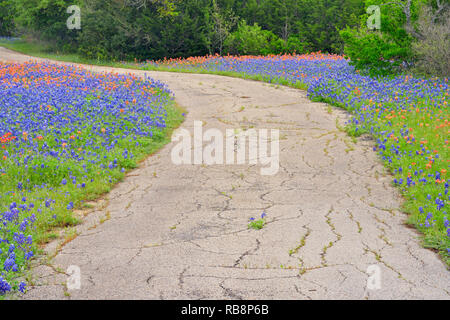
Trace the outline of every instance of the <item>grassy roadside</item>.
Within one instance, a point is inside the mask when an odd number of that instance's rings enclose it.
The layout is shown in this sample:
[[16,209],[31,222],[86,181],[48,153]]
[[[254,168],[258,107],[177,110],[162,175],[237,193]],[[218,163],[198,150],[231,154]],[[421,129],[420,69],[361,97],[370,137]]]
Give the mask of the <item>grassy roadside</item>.
[[[66,197],[69,193],[71,199],[74,199],[74,209],[82,210],[88,208],[87,202],[96,200],[110,192],[113,187],[124,179],[129,171],[139,167],[140,163],[157,152],[171,141],[172,132],[179,127],[184,120],[183,114],[187,112],[173,101],[166,105],[165,110],[168,116],[165,120],[166,126],[158,134],[154,134],[153,138],[140,139],[140,148],[127,148],[132,151],[134,156],[134,161],[126,161],[125,171],[121,171],[117,170],[113,172],[112,178],[109,182],[105,179],[96,181],[88,185],[84,189],[61,187],[64,191]],[[57,215],[60,219],[56,225],[49,225],[43,221],[37,221],[34,237],[39,248],[38,253],[42,253],[42,246],[55,239],[55,230],[67,229],[67,228],[78,224],[82,222],[63,206],[56,209],[53,213]],[[29,193],[28,198],[39,198],[40,194],[34,195]],[[55,200],[60,197],[56,194],[62,190],[55,189]],[[60,213],[58,209],[62,209]]]
[[[9,128],[13,133],[11,141],[2,136],[1,143],[3,157],[0,162],[0,221],[2,225],[0,233],[0,299],[14,298],[21,285],[30,279],[29,267],[32,256],[42,258],[44,245],[59,238],[65,244],[76,237],[74,226],[81,222],[82,218],[81,212],[87,211],[90,201],[94,201],[110,191],[118,183],[126,177],[127,172],[139,166],[141,162],[170,142],[172,133],[184,120],[185,110],[178,106],[170,95],[159,87],[152,88],[135,86],[136,91],[126,89],[131,99],[115,115],[103,113],[102,121],[113,125],[118,114],[126,115],[128,110],[133,110],[136,98],[139,106],[157,103],[158,107],[156,125],[151,127],[152,135],[146,135],[130,137],[128,127],[133,125],[134,113],[130,112],[131,117],[123,116],[120,127],[114,127],[114,149],[99,136],[96,127],[102,123],[96,121],[93,128],[89,120],[83,125],[51,126],[49,131],[36,126],[17,132],[15,128],[21,128],[20,123],[32,122],[42,115],[54,117],[69,125],[69,118],[78,119],[84,113],[72,112],[74,105],[66,105],[65,99],[53,99],[52,106],[60,102],[61,109],[47,105],[48,110],[42,107],[36,112],[34,104],[40,99],[29,97],[27,101],[32,104],[27,109],[26,104],[18,105],[19,109],[23,107],[31,113],[29,117],[22,119],[23,114],[8,113],[8,102],[4,109],[7,122],[2,123],[2,129]],[[90,105],[90,101],[98,99],[112,99],[105,90],[102,95],[87,95],[85,103],[93,108],[99,104]],[[6,85],[4,94],[14,96],[15,86]],[[101,130],[106,142],[109,141],[109,128],[106,124]],[[61,159],[49,157],[44,149],[50,152],[61,152]],[[116,85],[128,88],[133,81],[130,76],[128,83],[118,81]],[[62,154],[73,154],[77,152],[84,155],[66,159]],[[24,85],[20,93],[26,95],[29,85]],[[112,101],[106,105],[117,108],[117,101]],[[17,121],[10,129],[8,120]],[[22,150],[28,150],[27,157],[22,157]],[[159,97],[158,99],[146,98],[150,95]],[[138,95],[131,101],[133,91]],[[23,68],[9,65],[5,68]],[[45,68],[37,66],[37,71]],[[162,120],[164,118],[164,126],[160,126]],[[80,91],[73,90],[73,95]],[[66,115],[60,118],[59,113]],[[78,131],[73,132],[74,126]]]
[[[205,74],[225,76],[250,80],[258,81],[280,85],[282,85],[298,89],[307,90],[307,86],[300,82],[293,83],[285,79],[278,77],[273,77],[271,78],[267,76],[259,75],[242,74],[242,73],[226,71],[212,71],[198,68],[186,69],[177,69],[161,66],[159,67],[150,66],[139,69],[148,71],[171,72],[183,73],[198,74]],[[123,64],[119,67],[127,66]]]
[[134,62],[117,62],[89,59],[83,58],[76,54],[58,53],[51,52],[49,48],[39,44],[22,40],[12,41],[0,41],[0,46],[30,56],[58,61],[82,64],[104,66],[109,67],[150,71],[169,72],[200,74],[207,74],[225,76],[250,80],[275,83],[279,85],[283,85],[298,89],[307,90],[307,86],[301,82],[293,83],[282,78],[273,78],[265,77],[261,75],[256,75],[242,74],[237,72],[219,71],[212,71],[199,68],[185,69],[176,69],[163,66],[150,66],[142,67]]
[[51,51],[51,49],[43,45],[33,42],[29,42],[22,40],[10,41],[0,40],[0,46],[20,53],[35,57],[60,61],[64,62],[68,62],[84,64],[94,64],[104,66],[117,66],[113,63],[108,61],[92,60],[83,58],[76,54],[59,53],[55,53]]
[[[124,171],[117,170],[111,171],[108,179],[98,179],[88,184],[83,188],[73,186],[69,183],[55,188],[50,191],[37,189],[26,194],[27,202],[34,202],[44,198],[48,198],[53,200],[51,212],[43,212],[37,216],[30,234],[33,238],[32,248],[35,257],[28,266],[19,270],[10,280],[17,281],[25,281],[25,283],[32,283],[33,277],[30,267],[44,263],[50,263],[52,256],[47,256],[44,251],[46,245],[55,240],[59,242],[57,252],[66,244],[77,237],[75,226],[82,223],[82,217],[91,212],[92,203],[106,195],[117,184],[124,180],[127,174],[135,168],[139,167],[140,163],[158,151],[171,141],[172,132],[184,121],[185,110],[172,101],[168,103],[165,109],[167,113],[166,126],[160,133],[152,138],[147,139],[144,147],[144,139],[140,140],[143,148],[134,150],[134,162],[129,162]],[[14,291],[0,296],[0,300],[19,298],[18,293]],[[67,210],[66,204],[68,197],[72,200],[74,210]],[[14,199],[18,204],[22,195],[18,193]],[[19,255],[17,259],[19,265]]]

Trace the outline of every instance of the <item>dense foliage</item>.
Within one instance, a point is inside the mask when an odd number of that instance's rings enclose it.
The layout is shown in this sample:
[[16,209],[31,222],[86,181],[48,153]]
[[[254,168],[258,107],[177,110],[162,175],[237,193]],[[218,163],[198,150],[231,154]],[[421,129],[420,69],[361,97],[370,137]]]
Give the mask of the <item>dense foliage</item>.
[[[361,15],[361,24],[359,28],[352,28],[348,27],[340,32],[345,44],[345,52],[351,59],[354,66],[360,70],[368,70],[372,75],[377,74],[385,75],[398,73],[413,66],[425,56],[428,64],[432,60],[435,67],[428,69],[421,68],[426,74],[445,77],[450,75],[446,66],[448,61],[448,43],[450,36],[448,25],[449,0],[365,0],[365,7],[368,8],[373,5],[379,5],[381,14],[379,30],[371,30],[366,26],[369,14]],[[440,54],[443,49],[447,53]],[[426,15],[430,16],[427,20]]]
[[[290,53],[328,52],[347,55],[358,70],[381,75],[393,74],[414,68],[422,73],[444,77],[449,77],[446,61],[449,35],[448,25],[450,0],[197,0],[0,0],[0,36],[21,35],[48,45],[51,51],[78,54],[85,58],[106,61],[139,60],[201,56],[209,54],[260,55]],[[69,30],[65,24],[70,15],[66,10],[71,4],[81,7],[81,29]],[[366,23],[374,13],[365,11],[372,5],[380,6],[380,29],[370,30]],[[427,21],[426,14],[431,17]]]
[[3,36],[3,37],[10,36],[13,34],[14,30],[14,18],[15,8],[13,4],[9,1],[0,1],[0,37]]
[[[0,35],[8,35],[13,31],[11,21],[15,22],[17,33],[48,42],[58,51],[77,52],[86,57],[98,59],[139,59],[189,56],[231,52],[237,54],[253,53],[258,54],[289,52],[304,52],[319,51],[340,53],[343,49],[343,43],[338,31],[347,26],[354,27],[359,24],[359,16],[364,13],[363,3],[359,0],[184,0],[161,0],[157,1],[135,0],[117,0],[113,1],[91,0],[0,0],[0,6],[7,6],[11,8],[5,19],[0,14]],[[66,21],[70,15],[65,11],[69,6],[75,4],[81,6],[81,30],[67,30]],[[257,38],[251,45],[246,43],[252,33],[256,32]],[[223,51],[226,38],[228,47]],[[2,24],[9,24],[2,30]]]

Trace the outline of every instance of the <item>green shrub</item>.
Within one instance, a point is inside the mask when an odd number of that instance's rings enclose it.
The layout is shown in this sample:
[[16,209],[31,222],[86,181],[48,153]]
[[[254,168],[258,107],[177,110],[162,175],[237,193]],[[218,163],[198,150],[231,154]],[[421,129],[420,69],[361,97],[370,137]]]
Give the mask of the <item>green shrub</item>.
[[[357,70],[363,70],[368,71],[371,75],[375,75],[379,74],[384,75],[391,74],[397,71],[404,61],[410,60],[412,53],[409,43],[407,45],[400,43],[387,34],[379,32],[373,32],[365,30],[353,30],[348,28],[340,32],[345,42],[345,53],[351,60],[351,64],[355,66]],[[408,35],[404,32],[398,31],[404,35],[405,42],[410,42]]]
[[273,33],[267,30],[263,30],[257,23],[251,26],[246,23],[246,21],[241,21],[237,30],[229,35],[225,41],[224,47],[226,52],[231,54],[248,55],[260,55],[275,54],[283,52],[285,49],[285,43]]
[[379,74],[384,75],[397,72],[402,65],[411,63],[413,57],[412,46],[414,30],[413,25],[417,18],[418,11],[424,0],[412,0],[408,13],[410,19],[408,20],[403,6],[395,2],[385,0],[381,3],[377,0],[365,0],[366,9],[372,5],[381,5],[381,30],[370,31],[366,26],[369,15],[365,14],[361,16],[361,24],[359,29],[352,29],[348,27],[339,32],[344,41],[345,45],[344,53],[352,59],[352,63],[358,70],[368,70],[371,75]]
[[288,39],[286,43],[284,45],[284,52],[293,53],[300,53],[298,54],[307,53],[309,50],[310,44],[307,42],[303,41],[300,37],[300,36],[295,35],[291,35]]

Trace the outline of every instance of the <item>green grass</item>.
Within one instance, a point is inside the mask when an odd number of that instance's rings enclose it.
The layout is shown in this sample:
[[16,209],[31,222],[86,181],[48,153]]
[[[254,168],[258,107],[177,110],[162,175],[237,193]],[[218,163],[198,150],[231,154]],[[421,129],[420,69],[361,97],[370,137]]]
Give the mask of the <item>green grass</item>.
[[88,61],[81,58],[75,54],[71,54],[53,53],[50,48],[38,43],[33,42],[29,42],[22,40],[8,42],[8,41],[0,41],[0,46],[4,47],[8,49],[32,56],[43,58],[56,60],[61,61],[80,63],[84,63]]
[[[34,41],[19,40],[13,41],[4,41],[0,40],[0,46],[30,56],[58,61],[75,63],[92,65],[107,66],[111,67],[124,68],[125,64],[121,62],[108,61],[104,60],[88,59],[81,56],[75,53],[54,52],[50,46]],[[137,69],[137,67],[130,64],[129,67],[127,64],[126,68]]]

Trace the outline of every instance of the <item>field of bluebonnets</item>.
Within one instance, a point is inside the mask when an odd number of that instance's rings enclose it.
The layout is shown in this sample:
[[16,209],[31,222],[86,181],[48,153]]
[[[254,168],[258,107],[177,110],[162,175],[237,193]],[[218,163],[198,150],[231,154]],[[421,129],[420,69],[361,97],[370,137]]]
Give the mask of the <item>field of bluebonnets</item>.
[[450,265],[449,178],[450,160],[449,153],[450,121],[448,105],[450,92],[448,79],[422,79],[406,75],[374,78],[362,74],[354,69],[343,56],[319,54],[257,57],[253,56],[228,57],[210,56],[145,62],[139,66],[144,69],[173,71],[214,73],[253,79],[307,89],[309,98],[316,101],[323,101],[347,109],[352,115],[352,119],[345,128],[350,135],[355,136],[370,134],[376,140],[374,150],[393,175],[392,183],[399,187],[405,199],[404,211],[410,214],[408,222],[415,226],[424,234],[424,246],[438,250],[443,260]]
[[174,107],[172,93],[162,83],[149,79],[142,79],[127,75],[91,73],[80,68],[47,64],[28,63],[24,64],[0,64],[0,267],[0,296],[11,291],[26,291],[25,272],[40,246],[55,236],[54,230],[71,226],[78,222],[72,210],[83,206],[83,202],[98,197],[123,177],[126,170],[135,167],[138,162],[167,142],[169,130],[182,121],[181,112]]

